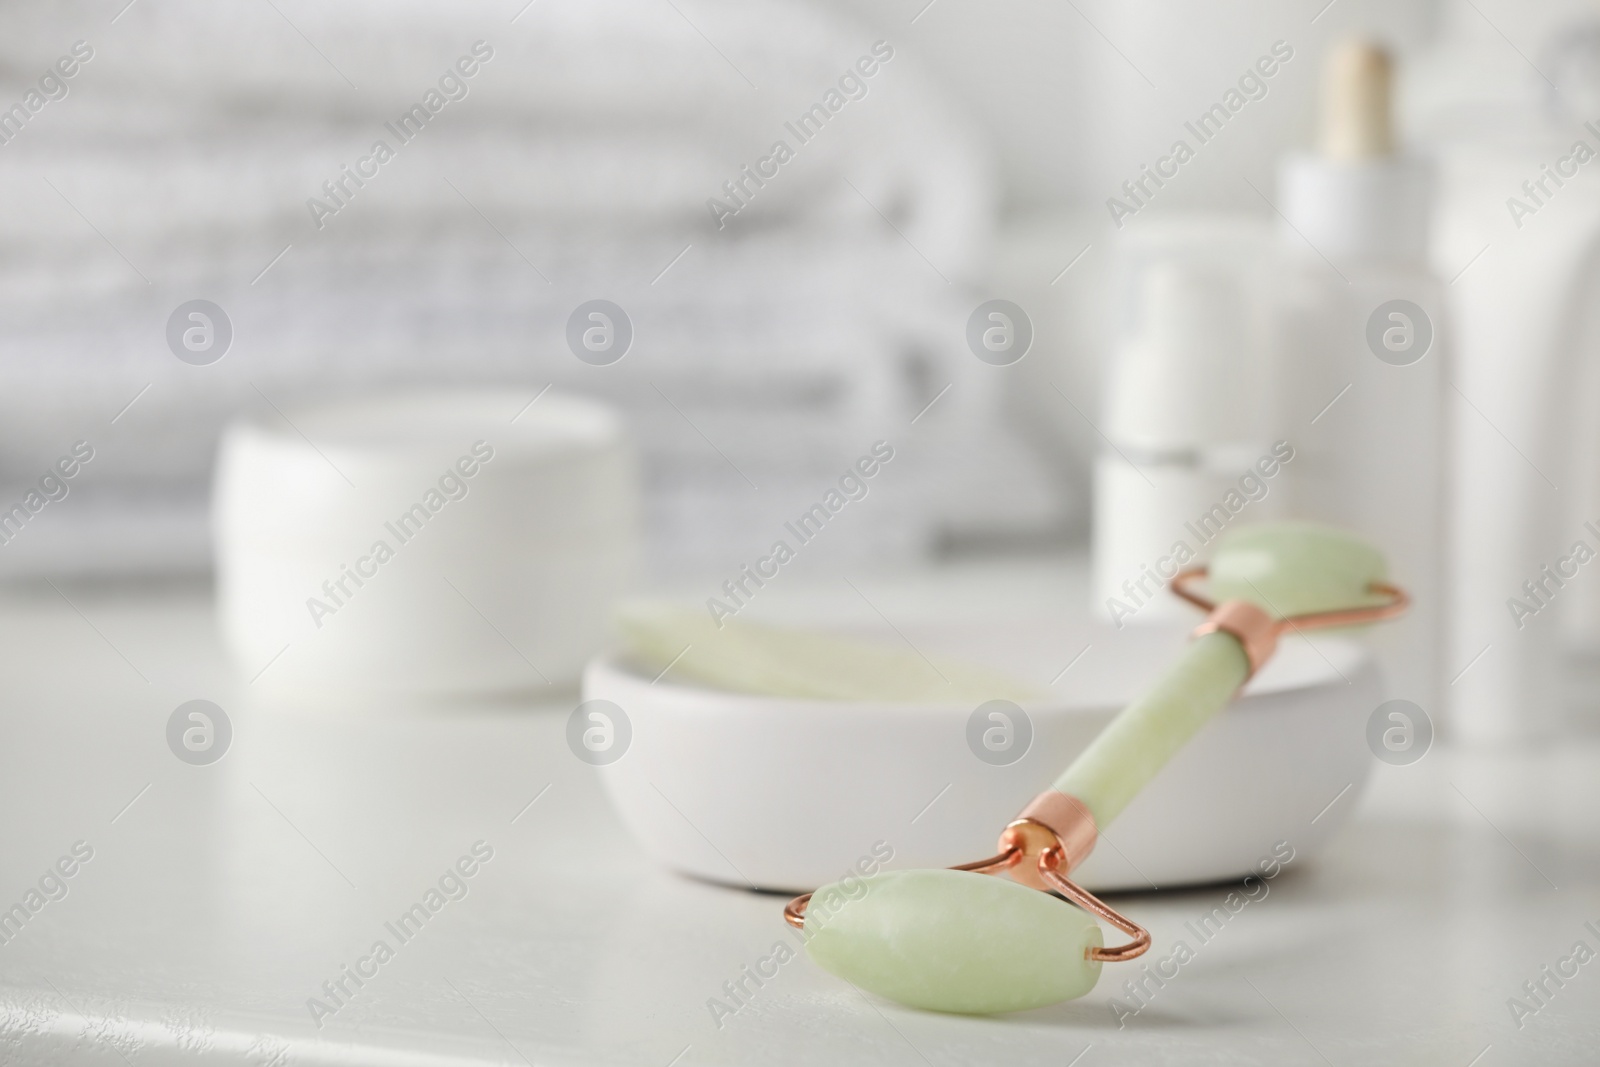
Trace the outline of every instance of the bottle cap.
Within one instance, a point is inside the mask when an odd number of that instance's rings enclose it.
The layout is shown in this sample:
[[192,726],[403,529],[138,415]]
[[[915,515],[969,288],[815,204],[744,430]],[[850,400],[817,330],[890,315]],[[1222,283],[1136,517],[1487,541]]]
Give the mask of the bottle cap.
[[1350,40],[1335,48],[1328,56],[1323,73],[1322,113],[1319,140],[1320,154],[1327,159],[1350,161],[1389,157],[1394,153],[1391,94],[1392,90],[1392,62],[1388,52],[1376,43],[1360,40]]

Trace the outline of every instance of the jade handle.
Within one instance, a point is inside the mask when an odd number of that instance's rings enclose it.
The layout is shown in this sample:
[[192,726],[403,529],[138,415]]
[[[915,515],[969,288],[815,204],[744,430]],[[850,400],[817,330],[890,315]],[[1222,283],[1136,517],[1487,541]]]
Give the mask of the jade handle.
[[1248,677],[1249,663],[1240,641],[1226,632],[1211,632],[1194,639],[1174,666],[1151,688],[1120,712],[1055,781],[1054,789],[1080,800],[1093,816],[1097,827],[1103,830],[1164,765],[1213,715],[1226,706]]

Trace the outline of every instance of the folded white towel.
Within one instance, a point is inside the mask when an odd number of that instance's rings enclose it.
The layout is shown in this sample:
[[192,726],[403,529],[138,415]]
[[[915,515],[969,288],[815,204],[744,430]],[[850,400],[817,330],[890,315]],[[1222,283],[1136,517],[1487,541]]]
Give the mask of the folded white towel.
[[[0,153],[0,199],[27,207],[0,216],[0,370],[15,388],[0,394],[0,479],[23,476],[63,433],[107,442],[89,489],[202,495],[216,431],[238,407],[414,381],[515,381],[599,393],[624,406],[646,458],[647,511],[658,519],[658,559],[704,561],[765,536],[769,517],[744,480],[803,497],[837,457],[910,420],[942,386],[978,369],[960,342],[969,282],[981,269],[995,198],[982,144],[895,43],[788,0],[597,0],[574,5],[374,0],[229,5],[183,0],[136,4],[115,20],[100,3],[67,0],[14,13],[23,32],[0,41],[0,68],[31,77],[82,38],[95,55]],[[927,541],[930,510],[958,463],[984,464],[984,409],[944,399],[947,443],[926,453],[942,483],[905,464],[906,498],[842,541],[893,556]],[[603,295],[624,305],[637,327],[635,350],[605,376],[572,358],[563,343],[565,318],[580,301]],[[205,369],[181,364],[164,349],[164,320],[177,304],[200,295],[224,306],[236,330],[228,357]],[[481,42],[476,71],[406,144],[390,127]],[[395,153],[356,187],[346,177],[382,138]],[[745,176],[782,140],[793,156],[758,186]],[[829,118],[804,136],[794,123],[820,105]],[[710,201],[738,210],[718,220]]]

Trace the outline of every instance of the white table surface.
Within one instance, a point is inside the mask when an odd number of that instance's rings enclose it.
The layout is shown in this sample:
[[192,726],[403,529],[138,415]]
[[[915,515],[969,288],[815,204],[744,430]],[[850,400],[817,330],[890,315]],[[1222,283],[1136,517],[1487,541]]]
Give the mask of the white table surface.
[[[203,588],[64,589],[72,604],[47,587],[0,596],[0,909],[10,908],[78,840],[95,854],[0,952],[0,1064],[124,1064],[708,1064],[1434,1064],[1453,1067],[1600,1062],[1600,959],[1586,965],[1518,1028],[1506,1002],[1582,940],[1599,952],[1600,844],[1600,745],[1577,741],[1549,751],[1433,752],[1411,767],[1378,766],[1353,821],[1323,856],[1285,872],[1120,1029],[1110,1006],[1123,976],[1108,966],[1101,988],[1082,1001],[1004,1018],[974,1019],[919,1013],[864,996],[799,957],[719,1029],[706,1002],[785,935],[779,898],[694,883],[638,860],[589,768],[567,751],[562,730],[576,696],[365,710],[265,699],[225,664]],[[1022,566],[869,586],[884,612],[1028,610],[1083,591],[1080,571]],[[305,1004],[479,839],[495,849],[460,900],[449,903],[319,1030]],[[187,766],[166,748],[165,722],[180,702],[210,698],[228,710],[236,732],[227,756],[210,767]],[[1154,933],[1158,955],[1228,891],[1227,887],[1119,897]],[[847,598],[791,597],[791,615],[843,615]]]

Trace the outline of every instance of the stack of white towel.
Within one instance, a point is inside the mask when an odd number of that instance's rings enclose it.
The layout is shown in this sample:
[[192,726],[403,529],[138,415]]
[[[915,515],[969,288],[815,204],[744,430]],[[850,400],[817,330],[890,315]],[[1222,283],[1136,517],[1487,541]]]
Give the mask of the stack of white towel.
[[[925,548],[941,514],[983,498],[978,490],[1018,461],[993,431],[993,374],[961,345],[995,207],[983,146],[922,77],[904,46],[789,2],[614,0],[576,4],[365,0],[218,5],[196,0],[138,2],[124,10],[69,0],[7,16],[28,29],[0,43],[5,85],[24,86],[83,40],[94,54],[0,151],[0,486],[18,485],[72,440],[90,440],[98,454],[75,496],[0,551],[0,572],[204,566],[204,501],[217,430],[240,406],[290,403],[413,382],[496,382],[584,391],[624,406],[643,455],[653,555],[667,567],[717,567],[761,547],[777,517],[808,503],[854,456],[880,437],[904,446],[900,481],[873,520],[840,532],[834,552],[861,559],[901,558]],[[612,367],[588,367],[565,348],[565,321],[578,303],[599,297],[622,305],[637,331],[632,351]],[[213,366],[187,366],[166,349],[165,320],[180,302],[215,300],[233,321],[232,350]],[[736,206],[724,188],[781,140],[794,155],[719,226],[708,200]],[[325,192],[383,139],[395,153],[358,187],[345,178],[340,203]],[[406,143],[390,127],[435,89],[452,95]],[[786,123],[841,98],[822,131],[802,143]],[[910,421],[947,383],[955,387],[913,427]]]

